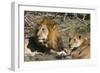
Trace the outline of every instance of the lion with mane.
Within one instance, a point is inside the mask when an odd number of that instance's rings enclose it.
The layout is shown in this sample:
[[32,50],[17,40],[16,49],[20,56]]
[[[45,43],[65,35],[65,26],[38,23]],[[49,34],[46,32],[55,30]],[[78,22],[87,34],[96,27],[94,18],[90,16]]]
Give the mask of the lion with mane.
[[46,47],[45,49],[52,49],[56,51],[60,51],[63,50],[63,46],[62,42],[58,28],[57,23],[53,21],[53,20],[48,17],[44,17],[42,21],[38,23],[40,24],[37,25],[35,36],[38,42],[42,45]]

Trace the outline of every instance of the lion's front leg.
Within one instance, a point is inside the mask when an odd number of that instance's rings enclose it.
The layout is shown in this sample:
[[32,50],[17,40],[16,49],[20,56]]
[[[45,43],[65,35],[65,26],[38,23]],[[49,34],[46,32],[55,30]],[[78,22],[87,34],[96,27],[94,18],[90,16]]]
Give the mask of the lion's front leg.
[[67,54],[64,50],[60,51],[56,51],[52,49],[51,48],[50,53],[57,54],[59,56],[66,56]]

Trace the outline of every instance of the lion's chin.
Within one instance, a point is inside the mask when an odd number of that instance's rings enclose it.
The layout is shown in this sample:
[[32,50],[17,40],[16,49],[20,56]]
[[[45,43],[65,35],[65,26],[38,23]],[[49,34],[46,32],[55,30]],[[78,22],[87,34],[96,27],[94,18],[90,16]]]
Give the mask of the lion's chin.
[[39,38],[38,42],[42,44],[42,43],[45,41],[41,39],[41,41]]

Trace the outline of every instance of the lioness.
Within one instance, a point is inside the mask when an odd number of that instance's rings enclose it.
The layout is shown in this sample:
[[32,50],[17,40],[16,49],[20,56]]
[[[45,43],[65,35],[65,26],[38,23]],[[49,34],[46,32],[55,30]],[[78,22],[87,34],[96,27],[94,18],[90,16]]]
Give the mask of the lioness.
[[85,37],[80,34],[76,34],[72,36],[69,38],[69,47],[72,51],[71,50],[71,55],[72,59],[86,59],[90,58],[90,46],[87,38]]

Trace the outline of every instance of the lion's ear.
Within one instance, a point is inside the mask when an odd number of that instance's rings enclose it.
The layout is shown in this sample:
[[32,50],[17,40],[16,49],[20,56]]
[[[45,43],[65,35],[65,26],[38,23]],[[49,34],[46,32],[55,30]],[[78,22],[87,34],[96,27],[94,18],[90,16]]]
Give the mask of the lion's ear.
[[83,36],[79,35],[79,39],[81,39],[81,37]]

